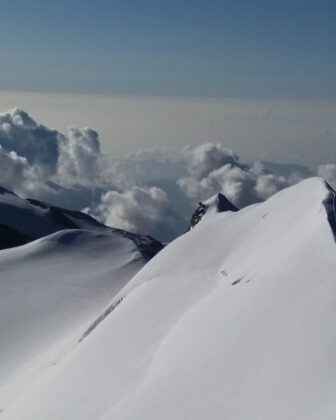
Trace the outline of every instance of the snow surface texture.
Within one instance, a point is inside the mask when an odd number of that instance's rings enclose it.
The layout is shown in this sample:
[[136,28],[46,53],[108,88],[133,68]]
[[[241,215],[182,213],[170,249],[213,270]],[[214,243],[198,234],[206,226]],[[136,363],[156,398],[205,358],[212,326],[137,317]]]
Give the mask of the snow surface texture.
[[[280,192],[265,202],[251,206],[237,212],[211,213],[190,231],[170,244],[144,267],[113,299],[105,316],[98,316],[95,328],[83,330],[84,338],[52,364],[41,366],[34,376],[24,373],[32,369],[33,362],[27,358],[24,369],[20,365],[0,391],[1,418],[8,420],[42,419],[55,420],[132,420],[136,419],[157,420],[213,419],[236,420],[334,420],[336,408],[336,335],[334,325],[336,317],[336,248],[325,205],[330,193],[322,179],[313,178]],[[26,346],[36,346],[45,341],[45,329],[32,336]],[[13,311],[20,310],[14,295],[8,302]],[[26,267],[27,274],[36,267],[31,260],[31,267]],[[8,336],[17,332],[7,326]],[[10,345],[14,352],[16,346],[13,338]],[[59,269],[59,278],[65,273]]]

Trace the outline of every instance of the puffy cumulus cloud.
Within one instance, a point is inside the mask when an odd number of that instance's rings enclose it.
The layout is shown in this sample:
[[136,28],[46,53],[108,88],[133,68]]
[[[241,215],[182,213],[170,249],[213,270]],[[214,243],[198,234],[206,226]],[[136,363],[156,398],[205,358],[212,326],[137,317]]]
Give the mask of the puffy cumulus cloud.
[[68,136],[62,138],[59,144],[59,155],[57,173],[57,177],[60,182],[67,185],[79,184],[80,185],[90,185],[100,183],[101,179],[101,163],[102,161],[98,133],[90,128],[69,127]]
[[87,210],[90,214],[109,226],[121,228],[134,233],[147,234],[155,236],[156,233],[161,232],[160,237],[165,236],[164,232],[171,231],[172,235],[177,234],[175,230],[178,226],[179,222],[178,218],[171,209],[166,193],[159,188],[154,187],[134,186],[128,190],[122,192],[116,191],[109,191],[102,195],[100,203],[94,208]]
[[324,178],[331,184],[333,188],[336,188],[336,163],[329,163],[327,164],[319,165],[317,169],[318,175]]
[[230,149],[226,148],[221,144],[206,143],[195,147],[187,147],[181,151],[187,161],[189,174],[197,179],[201,179],[207,177],[211,172],[228,164],[237,167],[244,168],[244,165],[239,164],[239,157]]
[[297,165],[266,162],[249,165],[242,163],[236,153],[220,144],[206,143],[194,148],[188,147],[178,151],[149,150],[130,155],[123,159],[116,159],[101,152],[98,133],[90,128],[71,127],[65,135],[40,124],[25,112],[17,108],[0,115],[0,185],[5,187],[25,197],[38,198],[61,206],[77,209],[88,207],[91,214],[110,226],[140,233],[150,234],[162,240],[171,240],[186,228],[196,200],[203,200],[221,191],[239,208],[267,198],[288,185],[293,184],[304,178],[317,173],[327,179],[332,185],[336,186],[336,164],[321,165],[314,171]]
[[6,152],[14,151],[20,156],[25,157],[30,165],[34,165],[41,176],[49,176],[54,174],[57,170],[58,154],[58,146],[63,136],[55,130],[51,130],[43,125],[38,124],[25,112],[17,108],[0,115],[0,144]]
[[102,155],[101,154],[98,133],[90,128],[71,127],[66,135],[39,124],[24,111],[16,108],[0,115],[0,144],[4,152],[8,153],[12,152],[25,159],[26,164],[34,171],[40,182],[54,181],[64,186],[79,185],[97,185],[101,178]]
[[178,180],[178,185],[188,196],[199,200],[203,200],[209,196],[221,192],[238,207],[243,207],[250,204],[264,200],[279,190],[284,188],[290,184],[291,180],[284,176],[275,175],[266,170],[259,161],[251,166],[241,163],[238,156],[231,150],[225,148],[219,144],[214,144],[208,143],[194,148],[185,149],[184,152],[187,156],[186,160],[188,175]]
[[15,151],[7,152],[0,146],[0,177],[1,183],[0,185],[20,195],[27,196],[38,191],[40,193],[46,192],[48,188],[40,179],[37,169],[29,164],[28,160],[25,157],[19,156]]
[[284,176],[277,176],[273,174],[263,174],[265,175],[260,175],[256,177],[255,181],[254,190],[258,199],[265,200],[279,191],[283,189],[292,184],[292,179],[285,178]]

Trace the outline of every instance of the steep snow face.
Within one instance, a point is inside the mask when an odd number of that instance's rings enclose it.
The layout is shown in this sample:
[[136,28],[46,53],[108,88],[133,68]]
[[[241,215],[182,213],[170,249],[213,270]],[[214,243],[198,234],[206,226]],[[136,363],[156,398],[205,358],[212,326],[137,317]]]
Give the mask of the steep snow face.
[[[39,370],[55,364],[57,360],[76,344],[82,332],[90,323],[108,304],[110,300],[133,276],[146,262],[133,241],[117,234],[108,234],[79,230],[65,230],[21,247],[0,251],[0,328],[1,334],[0,357],[0,385],[7,383],[13,377],[24,374],[34,377]],[[5,394],[0,392],[0,400]]]
[[334,325],[336,317],[336,249],[324,202],[330,193],[321,179],[314,178],[280,192],[267,201],[236,212],[215,213],[201,221],[195,228],[169,245],[143,268],[119,293],[111,303],[114,308],[91,329],[84,339],[53,366],[44,367],[30,382],[29,391],[17,392],[25,378],[15,378],[2,389],[10,398],[2,403],[2,418],[9,420],[40,419],[63,420],[132,420],[136,419],[161,420],[203,419],[300,420],[334,420],[336,407],[336,335]]

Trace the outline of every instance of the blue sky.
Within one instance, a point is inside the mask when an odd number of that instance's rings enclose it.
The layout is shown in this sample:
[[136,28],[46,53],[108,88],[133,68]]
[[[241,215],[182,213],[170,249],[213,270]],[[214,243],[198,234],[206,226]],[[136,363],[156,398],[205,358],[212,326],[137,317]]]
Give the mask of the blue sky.
[[97,0],[93,1],[57,0],[3,0],[1,4],[0,27],[0,90],[96,93],[143,95],[204,96],[254,98],[307,98],[336,99],[335,65],[336,61],[336,2],[330,1],[207,1]]

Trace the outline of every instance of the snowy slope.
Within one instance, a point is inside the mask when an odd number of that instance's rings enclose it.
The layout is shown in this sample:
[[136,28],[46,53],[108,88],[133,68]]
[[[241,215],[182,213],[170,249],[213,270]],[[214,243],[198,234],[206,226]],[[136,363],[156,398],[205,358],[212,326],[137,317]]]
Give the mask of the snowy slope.
[[109,232],[124,236],[134,241],[145,257],[149,259],[162,249],[161,243],[148,236],[143,236],[129,233],[119,229],[114,229],[103,225],[87,214],[77,211],[73,211],[54,206],[37,200],[28,199],[24,199],[9,191],[4,188],[0,187],[0,249],[5,249],[26,244],[34,240],[51,234],[64,229],[82,229],[107,233]]
[[[36,200],[26,200],[5,189],[0,186],[0,224],[1,228],[10,228],[17,232],[17,236],[22,236],[22,241],[19,245],[50,234],[63,229],[86,228],[99,228],[101,225],[90,217],[79,212],[75,212],[69,211],[43,203]],[[6,238],[1,237],[1,245]]]
[[35,375],[37,371],[53,364],[76,343],[82,332],[90,323],[106,306],[109,302],[146,262],[144,258],[133,241],[114,233],[103,233],[81,230],[64,230],[24,246],[0,251],[0,329],[1,333],[0,354],[0,384],[8,382],[12,377],[25,372],[29,375]]
[[321,179],[314,178],[278,193],[267,201],[236,212],[214,213],[200,222],[195,228],[169,245],[143,268],[110,303],[110,308],[78,343],[52,366],[47,366],[29,381],[29,390],[22,386],[26,377],[15,377],[0,389],[1,418],[11,420],[37,419],[92,420],[173,420],[191,419],[256,420],[334,420],[336,408],[336,335],[334,325],[336,317],[336,246],[329,221],[332,217],[334,196]]

